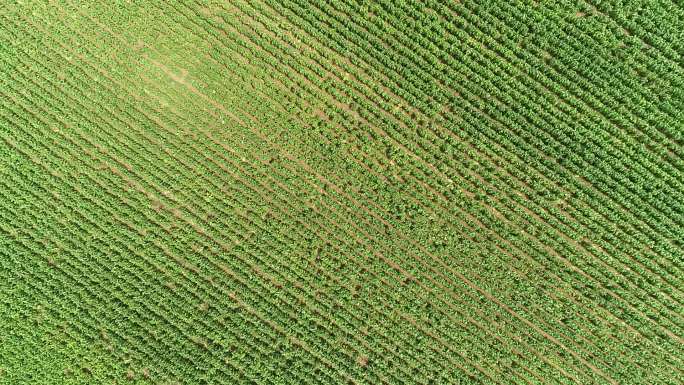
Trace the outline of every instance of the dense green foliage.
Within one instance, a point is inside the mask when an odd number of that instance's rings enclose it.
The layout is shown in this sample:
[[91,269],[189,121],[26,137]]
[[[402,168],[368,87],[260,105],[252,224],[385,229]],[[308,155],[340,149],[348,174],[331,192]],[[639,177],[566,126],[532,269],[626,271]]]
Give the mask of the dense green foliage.
[[339,0],[29,1],[8,0],[0,8],[0,384],[552,384],[681,384],[684,378],[684,5],[672,0],[567,0],[547,1]]

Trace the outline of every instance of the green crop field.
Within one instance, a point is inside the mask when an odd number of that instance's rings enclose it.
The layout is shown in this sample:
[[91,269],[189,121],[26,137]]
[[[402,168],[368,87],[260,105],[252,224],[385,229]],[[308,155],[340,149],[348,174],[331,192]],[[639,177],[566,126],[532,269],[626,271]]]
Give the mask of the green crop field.
[[679,0],[58,0],[7,0],[0,2],[0,384],[256,384],[429,385],[452,384],[684,384],[684,3]]

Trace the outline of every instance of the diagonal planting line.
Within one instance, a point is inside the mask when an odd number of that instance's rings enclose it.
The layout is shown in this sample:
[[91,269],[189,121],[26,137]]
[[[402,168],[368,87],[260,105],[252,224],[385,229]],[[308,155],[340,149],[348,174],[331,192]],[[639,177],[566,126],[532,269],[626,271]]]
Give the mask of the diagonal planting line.
[[125,167],[125,164],[124,165]]
[[[455,272],[456,276],[469,287],[483,295],[484,297],[493,302],[510,315],[519,320],[543,337],[569,353],[578,360],[612,384],[617,385],[616,381],[608,376],[601,370],[581,357],[573,350],[568,348],[561,342],[521,315],[480,287],[459,272]],[[306,163],[281,149],[278,149],[275,144],[270,145],[277,150],[292,162],[298,164],[305,170],[316,177],[320,181],[329,186],[337,193],[354,203],[359,203],[323,176],[318,174]],[[244,122],[227,109],[221,104],[203,93],[183,79],[179,84],[184,85],[189,91],[227,115],[243,126],[247,125]],[[79,12],[102,28],[105,29],[125,44],[128,45],[126,41],[112,31],[105,25],[100,22],[89,17],[79,7]],[[448,267],[441,259],[437,258],[422,247],[418,245],[416,245],[421,252],[437,260],[446,270]],[[172,73],[166,66],[148,57],[146,58],[152,62],[157,64],[169,77],[179,79],[177,76],[171,77]],[[249,129],[267,143],[271,143],[265,135],[251,126],[247,126]],[[405,235],[399,234],[400,238],[410,241]],[[251,117],[252,122],[259,124],[255,117]],[[404,271],[399,265],[393,267]],[[375,216],[374,214],[369,212],[369,214]]]

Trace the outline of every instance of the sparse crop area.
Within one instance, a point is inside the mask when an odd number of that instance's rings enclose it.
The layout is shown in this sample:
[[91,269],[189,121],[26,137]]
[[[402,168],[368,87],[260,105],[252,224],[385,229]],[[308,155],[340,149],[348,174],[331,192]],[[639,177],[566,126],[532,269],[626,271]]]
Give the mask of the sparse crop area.
[[0,3],[0,384],[424,384],[682,384],[684,375],[684,4],[675,0],[557,0],[553,1],[461,0],[148,0],[144,1],[10,0]]

